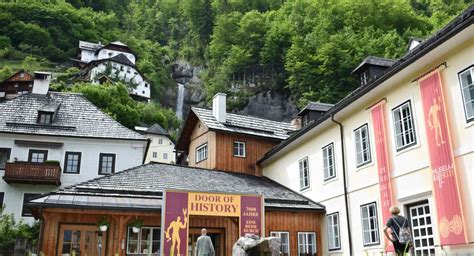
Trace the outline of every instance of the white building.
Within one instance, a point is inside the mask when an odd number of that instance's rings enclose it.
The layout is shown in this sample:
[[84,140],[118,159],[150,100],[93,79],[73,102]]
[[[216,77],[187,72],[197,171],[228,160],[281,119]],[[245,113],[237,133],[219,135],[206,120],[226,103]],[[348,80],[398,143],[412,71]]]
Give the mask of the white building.
[[128,46],[118,41],[112,42],[106,45],[99,44],[83,41],[79,41],[80,59],[74,61],[78,62],[82,70],[81,75],[82,78],[95,83],[101,83],[107,80],[114,82],[119,80],[124,82],[129,85],[131,96],[138,99],[146,100],[150,100],[150,84],[140,72],[136,66],[136,56]]
[[48,92],[51,74],[43,73],[35,73],[35,79],[32,93],[22,95],[14,99],[0,102],[0,174],[3,178],[0,182],[0,205],[5,205],[5,213],[13,213],[17,219],[22,219],[28,222],[33,221],[27,209],[23,207],[23,202],[31,197],[50,192],[59,188],[68,186],[139,165],[143,163],[147,144],[147,139],[141,135],[123,126],[101,111],[80,94]]
[[175,163],[175,156],[174,149],[175,145],[172,139],[167,131],[158,124],[154,124],[148,128],[146,127],[135,127],[135,130],[143,135],[150,140],[150,142],[145,160],[145,163],[153,162],[168,163]]
[[[324,255],[381,255],[391,243],[384,239],[383,229],[389,217],[388,208],[391,204],[399,205],[411,225],[416,255],[471,255],[474,250],[474,106],[474,6],[471,7],[442,29],[413,48],[399,60],[393,63],[376,58],[369,58],[353,72],[360,75],[362,85],[316,120],[311,122],[270,151],[259,161],[264,175],[324,205],[327,212],[326,227],[322,233],[323,248],[317,248]],[[441,157],[434,157],[440,147],[446,147]],[[451,161],[449,165],[435,166],[440,161]],[[436,97],[429,95],[425,88],[439,88],[431,91]]]

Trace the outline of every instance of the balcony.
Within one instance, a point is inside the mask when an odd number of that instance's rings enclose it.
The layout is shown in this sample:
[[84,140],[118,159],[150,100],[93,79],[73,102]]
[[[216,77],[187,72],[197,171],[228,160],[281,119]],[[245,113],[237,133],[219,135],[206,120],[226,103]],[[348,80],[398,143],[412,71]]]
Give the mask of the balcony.
[[15,162],[13,163],[6,163],[5,172],[3,178],[7,183],[35,184],[52,185],[59,186],[60,184],[61,167],[57,164],[42,163],[20,162]]

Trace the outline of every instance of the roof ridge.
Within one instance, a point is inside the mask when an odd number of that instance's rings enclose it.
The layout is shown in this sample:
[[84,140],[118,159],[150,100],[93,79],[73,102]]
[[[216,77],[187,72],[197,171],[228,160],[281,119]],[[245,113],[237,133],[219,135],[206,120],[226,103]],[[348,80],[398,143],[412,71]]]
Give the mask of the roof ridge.
[[[253,118],[267,121],[272,122],[287,124],[292,124],[289,122],[281,121],[277,121],[260,117],[256,116],[243,114],[239,113],[226,112],[227,115],[233,115],[245,117]],[[197,109],[209,111],[212,111],[212,109],[197,107],[192,107],[192,109]]]

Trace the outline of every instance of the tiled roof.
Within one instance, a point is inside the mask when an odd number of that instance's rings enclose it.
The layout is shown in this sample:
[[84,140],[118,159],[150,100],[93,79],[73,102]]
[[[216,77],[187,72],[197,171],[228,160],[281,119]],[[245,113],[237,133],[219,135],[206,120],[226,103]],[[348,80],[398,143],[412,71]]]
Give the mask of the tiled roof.
[[304,112],[309,110],[316,111],[326,112],[327,111],[335,105],[333,104],[317,102],[309,102],[300,112],[298,115],[302,114]]
[[325,207],[310,200],[267,178],[250,175],[232,173],[220,171],[157,163],[150,163],[110,175],[101,177],[65,188],[31,201],[32,204],[54,207],[104,207],[138,209],[161,209],[163,190],[179,190],[239,194],[258,194],[264,196],[266,207],[277,208],[288,208],[324,211]]
[[352,74],[356,73],[365,65],[373,65],[385,67],[390,67],[396,62],[395,60],[387,59],[375,56],[368,56],[351,72]]
[[255,117],[228,113],[226,115],[226,122],[224,123],[218,122],[211,110],[207,109],[193,107],[192,110],[202,123],[203,122],[210,130],[219,130],[229,132],[240,133],[283,140],[287,138],[290,132],[294,131],[295,129],[290,123],[274,121]]
[[[8,101],[0,102],[0,133],[15,133],[39,135],[66,136],[92,138],[142,140],[147,140],[143,136],[125,127],[104,113],[84,97],[83,95],[75,93],[65,93],[51,92],[45,95],[26,94]],[[38,111],[56,112],[52,124],[37,124]]]

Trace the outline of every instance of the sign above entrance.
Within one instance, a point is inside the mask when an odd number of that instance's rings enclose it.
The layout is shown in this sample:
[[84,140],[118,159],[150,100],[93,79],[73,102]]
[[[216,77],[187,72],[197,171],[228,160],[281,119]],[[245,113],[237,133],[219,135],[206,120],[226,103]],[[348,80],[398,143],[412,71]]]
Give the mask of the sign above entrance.
[[162,209],[162,251],[164,256],[179,256],[186,255],[188,248],[188,235],[191,215],[192,216],[235,217],[239,219],[239,231],[241,237],[247,234],[254,234],[262,237],[263,233],[264,214],[263,197],[258,195],[248,195],[226,194],[199,192],[173,191],[165,191],[164,200],[164,206]]

